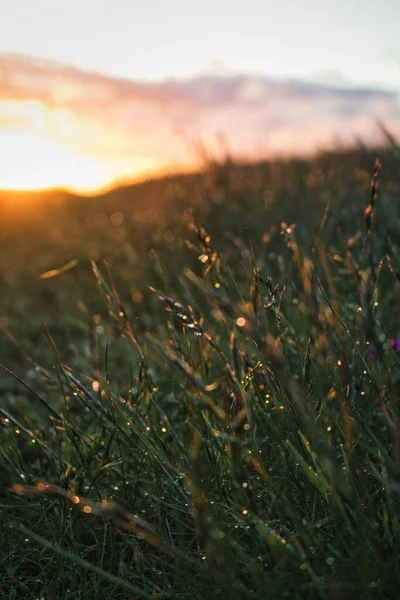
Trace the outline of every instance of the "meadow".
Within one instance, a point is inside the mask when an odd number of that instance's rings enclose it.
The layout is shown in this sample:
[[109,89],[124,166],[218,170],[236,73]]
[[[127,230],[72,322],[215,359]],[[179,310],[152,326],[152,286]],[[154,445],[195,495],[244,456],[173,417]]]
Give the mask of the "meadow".
[[389,135],[386,144],[376,149],[357,147],[322,153],[312,159],[279,160],[246,165],[208,160],[202,173],[162,178],[83,199],[66,192],[0,193],[0,599],[195,599],[217,597],[226,600],[396,598],[400,582],[400,311],[400,149]]

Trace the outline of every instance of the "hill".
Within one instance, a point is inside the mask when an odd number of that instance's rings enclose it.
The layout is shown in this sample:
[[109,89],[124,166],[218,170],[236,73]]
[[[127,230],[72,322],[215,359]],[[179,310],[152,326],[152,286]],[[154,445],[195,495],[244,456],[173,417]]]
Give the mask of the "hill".
[[60,191],[32,194],[0,193],[0,323],[1,327],[0,526],[1,596],[13,598],[179,598],[190,600],[214,595],[231,600],[274,598],[394,598],[400,582],[398,567],[400,513],[398,508],[400,440],[398,390],[400,375],[398,354],[400,242],[398,153],[396,147],[369,150],[361,147],[300,159],[246,165],[209,163],[202,174],[178,176],[127,186],[88,199]]

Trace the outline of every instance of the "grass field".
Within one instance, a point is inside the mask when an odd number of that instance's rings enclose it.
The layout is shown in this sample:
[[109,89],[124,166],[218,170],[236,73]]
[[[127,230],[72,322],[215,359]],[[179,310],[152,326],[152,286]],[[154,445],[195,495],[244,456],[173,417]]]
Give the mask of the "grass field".
[[177,176],[119,189],[95,198],[78,198],[62,192],[35,194],[0,194],[0,363],[0,598],[81,600],[143,598],[192,600],[218,597],[222,600],[396,598],[400,582],[400,340],[400,185],[399,150],[394,143],[374,151],[361,147],[322,154],[314,159],[272,162],[246,166],[209,163],[202,175]]

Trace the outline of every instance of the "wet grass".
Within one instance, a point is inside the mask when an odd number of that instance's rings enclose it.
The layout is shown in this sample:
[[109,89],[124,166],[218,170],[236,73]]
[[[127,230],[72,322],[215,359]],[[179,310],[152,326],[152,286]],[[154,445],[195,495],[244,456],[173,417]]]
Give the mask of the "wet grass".
[[294,598],[394,598],[399,584],[400,452],[399,359],[400,239],[398,150],[394,147],[372,152],[361,148],[322,155],[311,161],[291,161],[245,167],[211,164],[203,177],[179,178],[122,191],[85,202],[59,194],[12,208],[9,197],[2,198],[2,299],[0,470],[0,597],[29,599],[166,598],[189,600],[213,596],[232,600]]

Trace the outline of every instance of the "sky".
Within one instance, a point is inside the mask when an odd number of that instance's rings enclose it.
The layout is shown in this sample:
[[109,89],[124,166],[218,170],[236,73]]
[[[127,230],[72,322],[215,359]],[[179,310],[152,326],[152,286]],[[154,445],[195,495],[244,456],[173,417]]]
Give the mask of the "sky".
[[195,161],[191,147],[195,138],[214,146],[218,134],[224,135],[234,154],[250,156],[307,152],[337,142],[349,143],[359,135],[372,144],[378,135],[377,120],[385,122],[395,132],[400,129],[400,2],[396,0],[248,0],[157,1],[115,0],[0,0],[0,156],[7,156],[7,172],[0,175],[0,187],[26,188],[62,185],[80,189],[105,185],[115,179],[134,177],[166,168],[185,168]]

